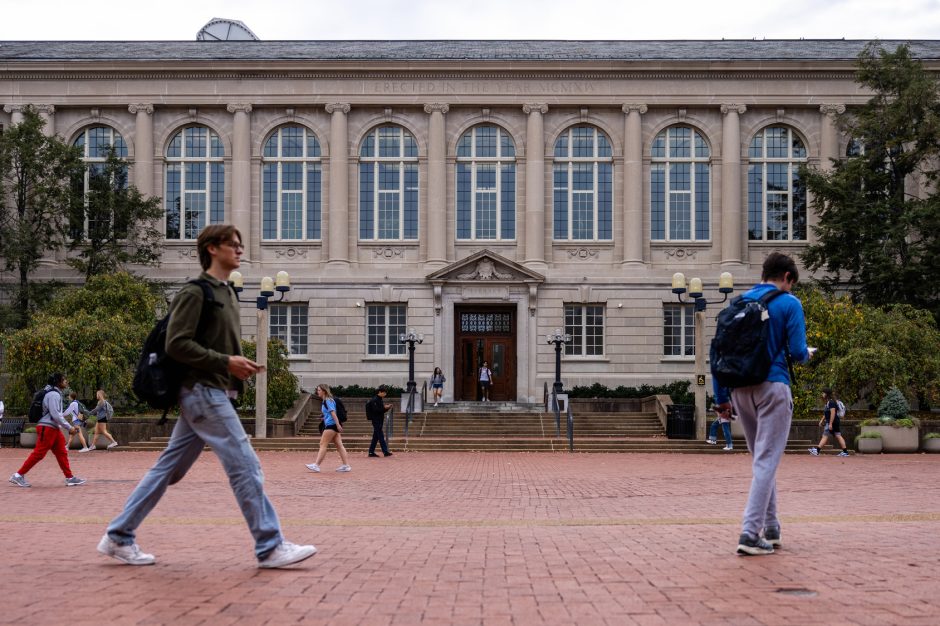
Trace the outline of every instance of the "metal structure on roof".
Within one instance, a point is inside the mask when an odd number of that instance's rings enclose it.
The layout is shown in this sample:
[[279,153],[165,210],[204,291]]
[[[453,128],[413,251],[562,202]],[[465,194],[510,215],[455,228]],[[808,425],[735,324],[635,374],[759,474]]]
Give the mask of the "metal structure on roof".
[[244,41],[246,40],[257,41],[261,40],[243,22],[225,18],[212,18],[197,34],[196,39],[199,41]]

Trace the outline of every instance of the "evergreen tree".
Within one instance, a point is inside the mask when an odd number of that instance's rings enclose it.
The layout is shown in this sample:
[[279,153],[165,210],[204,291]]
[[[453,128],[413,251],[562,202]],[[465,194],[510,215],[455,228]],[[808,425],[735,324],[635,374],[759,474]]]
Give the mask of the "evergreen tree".
[[30,274],[36,270],[43,256],[53,253],[64,245],[64,221],[81,197],[75,194],[70,183],[83,166],[79,151],[53,136],[47,136],[42,132],[45,122],[32,107],[26,107],[22,121],[6,130],[0,137],[0,256],[5,270],[15,272],[18,280],[15,284],[2,286],[12,292],[12,304],[3,324],[17,328],[25,327],[33,310],[48,286],[29,280]]
[[[162,215],[159,197],[145,198],[134,186],[128,185],[128,165],[111,147],[104,162],[88,165],[88,191],[83,203],[76,204],[70,216],[70,251],[78,250],[78,256],[68,259],[69,264],[84,275],[87,280],[94,276],[124,270],[129,265],[159,265],[162,236],[154,224]],[[72,182],[78,194],[83,192],[83,177],[79,176]]]
[[929,309],[940,322],[940,282],[936,278],[940,269],[940,196],[937,191],[940,162],[940,98],[937,80],[913,57],[905,44],[890,53],[874,42],[867,45],[858,58],[857,83],[874,94],[866,104],[849,112],[839,124],[850,139],[850,157],[835,162],[830,172],[803,167],[802,175],[819,219],[813,230],[818,242],[807,247],[801,258],[810,270],[824,269],[829,275],[820,281],[827,289],[848,288],[856,300],[875,305],[902,303]]

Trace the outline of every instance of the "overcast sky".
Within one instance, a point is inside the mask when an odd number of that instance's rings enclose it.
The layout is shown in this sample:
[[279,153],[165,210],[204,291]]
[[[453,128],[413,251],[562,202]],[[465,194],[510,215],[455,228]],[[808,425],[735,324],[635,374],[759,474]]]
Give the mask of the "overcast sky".
[[22,0],[0,0],[0,40],[193,40],[200,28],[214,16],[241,20],[263,40],[370,39],[622,39],[818,38],[879,39],[940,39],[940,0],[671,0],[223,0],[162,0],[142,2],[131,0],[41,0],[36,3]]

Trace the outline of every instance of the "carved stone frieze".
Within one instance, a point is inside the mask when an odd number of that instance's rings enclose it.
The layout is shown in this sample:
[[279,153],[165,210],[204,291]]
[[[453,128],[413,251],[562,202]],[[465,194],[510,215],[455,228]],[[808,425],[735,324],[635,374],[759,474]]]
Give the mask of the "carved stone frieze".
[[622,111],[628,114],[635,111],[641,115],[647,113],[648,109],[648,105],[641,103],[627,103],[622,105]]
[[695,259],[697,254],[698,250],[694,249],[676,248],[672,249],[663,249],[663,253],[668,257],[679,260],[686,259]]
[[178,258],[183,259],[198,259],[198,251],[194,248],[185,248],[183,249],[177,249]]
[[527,115],[537,111],[543,115],[548,112],[548,105],[544,103],[536,103],[532,104],[523,104],[523,112]]
[[459,280],[477,280],[481,281],[500,280],[511,280],[516,277],[511,273],[499,271],[491,259],[483,256],[477,263],[473,271],[456,275]]
[[128,105],[128,111],[132,114],[136,114],[139,112],[143,112],[149,115],[152,115],[154,111],[154,106],[150,103],[133,103]]
[[351,105],[348,103],[330,103],[325,105],[325,111],[329,114],[339,111],[344,114],[348,114],[351,109]]
[[425,113],[430,114],[434,112],[439,112],[445,115],[449,110],[449,105],[445,103],[430,103],[424,105],[424,109]]
[[229,103],[226,108],[229,113],[238,113],[236,112],[251,113],[252,111],[252,104],[248,103]]
[[403,248],[387,246],[373,249],[374,258],[378,258],[391,259],[403,256]]
[[598,256],[599,251],[585,248],[568,249],[567,251],[569,256],[572,259],[588,260],[594,258]]
[[306,259],[308,256],[308,250],[305,248],[285,247],[287,248],[280,248],[275,250],[275,255],[279,258],[288,258],[286,259],[301,258]]
[[822,104],[819,109],[821,113],[833,118],[844,113],[847,107],[843,104]]

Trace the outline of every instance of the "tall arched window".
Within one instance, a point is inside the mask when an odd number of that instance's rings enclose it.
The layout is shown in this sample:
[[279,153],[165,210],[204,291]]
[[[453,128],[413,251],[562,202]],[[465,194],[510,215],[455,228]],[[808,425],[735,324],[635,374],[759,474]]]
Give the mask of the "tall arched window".
[[224,203],[224,150],[221,140],[215,132],[204,126],[191,126],[182,129],[172,136],[165,153],[165,189],[166,239],[195,240],[202,228],[209,224],[223,223],[225,218]]
[[688,126],[674,126],[659,132],[651,146],[650,187],[651,209],[651,239],[665,241],[701,241],[710,239],[710,154],[709,147],[700,133]]
[[264,144],[262,159],[262,239],[267,240],[317,240],[321,238],[321,185],[322,181],[320,144],[314,134],[303,126],[291,125],[276,129]]
[[359,190],[360,240],[414,240],[418,238],[418,150],[414,137],[406,130],[398,126],[386,125],[375,128],[363,139],[360,150]]
[[[108,126],[92,126],[82,130],[72,144],[82,151],[82,157],[86,166],[82,177],[73,181],[73,187],[76,192],[80,191],[85,199],[84,205],[71,213],[69,226],[72,239],[80,239],[95,226],[95,217],[87,213],[88,203],[87,199],[94,178],[103,174],[109,151],[113,148],[114,155],[121,159],[126,159],[128,154],[126,143],[120,133]],[[108,182],[118,187],[126,187],[128,179],[127,168],[122,167],[112,177],[116,179]]]
[[791,128],[783,126],[771,126],[759,131],[752,139],[749,150],[748,181],[748,236],[750,240],[762,241],[801,241],[807,239],[807,203],[805,186],[799,177],[798,170],[800,164],[806,161],[807,155],[804,143]]
[[510,240],[515,238],[515,151],[511,137],[501,128],[491,125],[481,125],[468,130],[457,143],[456,210],[458,239]]
[[592,126],[582,125],[572,127],[560,135],[556,141],[554,149],[553,178],[553,239],[558,240],[610,240],[612,236],[612,154],[610,142],[604,133]]

